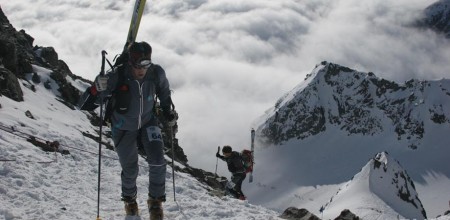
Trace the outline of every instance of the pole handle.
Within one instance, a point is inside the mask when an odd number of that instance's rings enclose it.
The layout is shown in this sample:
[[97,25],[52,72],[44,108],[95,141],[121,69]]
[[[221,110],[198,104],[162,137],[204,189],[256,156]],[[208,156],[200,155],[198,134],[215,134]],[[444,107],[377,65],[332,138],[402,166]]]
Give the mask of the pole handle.
[[[216,166],[215,173],[215,177],[217,177],[217,173],[218,163],[218,156],[216,159]],[[220,151],[220,146],[218,146],[218,150],[217,153],[221,152]]]
[[102,77],[105,73],[105,63],[106,57],[105,57],[107,53],[105,50],[102,50],[101,55],[102,53],[102,63],[100,73],[100,74]]

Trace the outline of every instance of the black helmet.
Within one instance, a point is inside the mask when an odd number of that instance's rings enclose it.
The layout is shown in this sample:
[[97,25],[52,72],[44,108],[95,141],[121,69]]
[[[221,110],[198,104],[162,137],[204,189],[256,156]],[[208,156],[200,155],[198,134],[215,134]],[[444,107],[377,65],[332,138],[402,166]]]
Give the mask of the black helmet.
[[222,153],[231,153],[232,152],[232,148],[231,147],[227,145],[228,146],[224,146],[222,150]]
[[129,48],[129,60],[132,65],[140,67],[144,67],[151,64],[151,57],[152,49],[150,45],[148,43],[144,42],[134,42]]

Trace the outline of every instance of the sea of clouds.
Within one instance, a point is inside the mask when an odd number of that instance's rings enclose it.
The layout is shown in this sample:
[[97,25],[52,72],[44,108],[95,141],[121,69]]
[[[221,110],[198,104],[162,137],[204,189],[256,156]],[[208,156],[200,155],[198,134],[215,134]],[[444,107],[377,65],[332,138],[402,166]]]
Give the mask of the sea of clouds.
[[[148,0],[138,35],[137,41],[148,41],[153,48],[152,60],[165,68],[173,90],[173,99],[180,116],[178,138],[188,157],[190,164],[211,171],[215,168],[217,146],[230,145],[237,149],[250,146],[250,129],[255,126],[254,121],[276,102],[281,96],[293,88],[321,61],[330,61],[362,71],[374,72],[377,76],[403,83],[412,78],[431,80],[449,77],[450,61],[450,41],[431,31],[414,28],[413,23],[422,16],[423,9],[435,2],[430,0],[401,0],[393,1],[371,0],[220,0],[160,0],[152,1]],[[35,38],[35,45],[54,47],[62,60],[66,62],[74,74],[93,80],[100,70],[101,50],[106,50],[110,59],[122,51],[127,33],[134,1],[118,0],[37,0],[32,2],[24,0],[0,0],[1,8],[12,23],[18,30],[22,29]],[[225,166],[218,168],[225,175]]]

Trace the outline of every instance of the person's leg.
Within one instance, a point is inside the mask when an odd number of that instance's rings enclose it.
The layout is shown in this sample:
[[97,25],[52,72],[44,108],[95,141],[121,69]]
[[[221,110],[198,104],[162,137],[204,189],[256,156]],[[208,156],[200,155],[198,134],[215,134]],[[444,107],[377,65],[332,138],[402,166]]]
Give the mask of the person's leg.
[[235,188],[236,184],[233,182],[234,178],[234,174],[233,176],[232,174],[231,181],[228,181],[225,186],[225,195],[230,195],[234,197],[234,198],[238,198],[239,195],[238,194],[235,190]]
[[164,156],[164,146],[162,137],[161,130],[157,125],[156,119],[152,119],[142,131],[142,140],[143,146],[147,155],[147,161],[149,165],[149,195],[154,198],[159,198],[165,196],[165,186],[166,166],[166,162]]
[[232,180],[235,184],[234,190],[235,190],[237,194],[237,198],[244,199],[245,199],[245,197],[241,189],[242,188],[242,184],[245,178],[246,178],[246,174],[244,173],[240,173],[238,174],[234,174],[232,178]]
[[165,188],[166,166],[166,162],[164,156],[164,146],[162,137],[161,130],[157,125],[157,121],[154,119],[152,119],[143,130],[141,134],[143,146],[147,155],[147,161],[149,165],[149,197],[147,201],[151,219],[162,219],[164,215],[163,214],[162,204],[165,200]]
[[125,131],[115,130],[113,138],[116,152],[117,152],[122,169],[121,175],[122,189],[122,199],[125,203],[125,208],[127,215],[138,215],[138,207],[136,202],[137,192],[136,181],[138,174],[139,169],[138,165],[137,140],[137,131]]

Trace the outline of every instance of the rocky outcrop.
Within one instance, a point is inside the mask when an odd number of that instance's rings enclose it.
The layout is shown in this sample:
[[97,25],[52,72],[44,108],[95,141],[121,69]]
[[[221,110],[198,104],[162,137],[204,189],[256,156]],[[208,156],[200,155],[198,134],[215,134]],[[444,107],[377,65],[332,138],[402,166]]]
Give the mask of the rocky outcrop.
[[339,216],[334,219],[336,220],[360,220],[360,218],[350,211],[351,210],[346,209],[342,211]]
[[429,28],[439,33],[443,34],[448,38],[450,38],[450,0],[441,0],[436,2],[429,6],[424,10],[422,19],[418,20],[416,26],[424,28]]
[[25,79],[26,74],[34,74],[32,65],[42,66],[52,71],[51,77],[55,80],[59,87],[59,92],[64,103],[70,105],[75,105],[79,98],[80,92],[69,83],[66,78],[68,76],[74,79],[80,79],[80,77],[74,76],[65,62],[58,59],[58,55],[54,48],[48,47],[33,46],[34,38],[29,35],[23,30],[17,31],[10,23],[0,7],[0,68],[0,85],[4,85],[0,91],[0,95],[4,95],[16,101],[23,101],[23,93],[18,83],[18,79]]
[[294,207],[290,207],[286,209],[280,217],[281,218],[291,220],[320,220],[320,218],[319,218],[305,209],[299,209]]
[[0,95],[4,95],[16,101],[23,101],[23,93],[21,89],[18,81],[16,75],[9,70],[9,69],[2,67],[0,67]]

